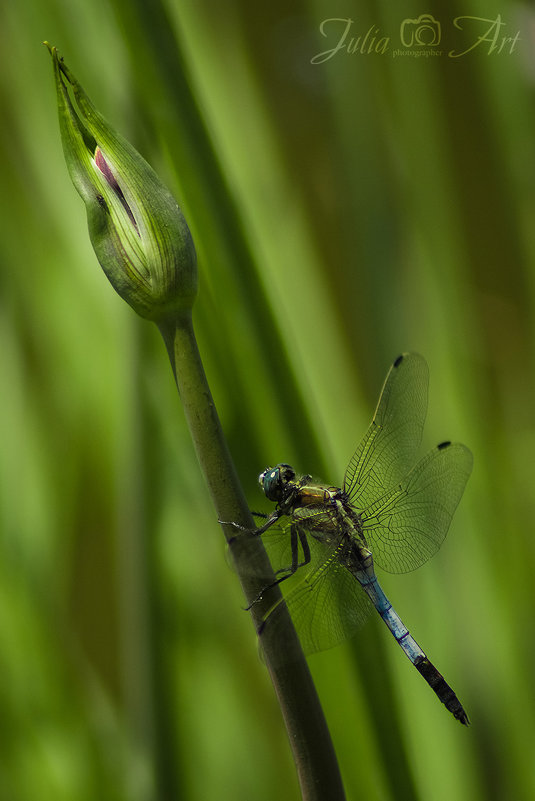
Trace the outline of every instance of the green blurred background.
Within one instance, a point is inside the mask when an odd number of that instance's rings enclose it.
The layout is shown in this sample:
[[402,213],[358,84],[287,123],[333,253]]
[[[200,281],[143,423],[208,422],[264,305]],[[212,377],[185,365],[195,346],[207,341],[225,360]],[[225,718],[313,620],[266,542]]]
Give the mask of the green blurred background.
[[[82,204],[69,181],[60,146],[51,63],[41,40],[55,44],[102,113],[144,154],[179,198],[196,242],[202,283],[194,320],[210,384],[252,509],[264,508],[255,477],[266,465],[283,460],[336,484],[367,424],[389,364],[402,349],[423,352],[432,370],[425,448],[449,437],[466,443],[476,456],[474,472],[441,554],[414,575],[379,577],[405,622],[458,693],[473,723],[466,731],[443,709],[377,618],[350,643],[310,659],[350,799],[530,799],[535,797],[534,609],[535,293],[535,16],[530,5],[501,2],[294,0],[256,6],[245,0],[23,0],[2,9],[1,91],[0,522],[0,792],[1,801],[173,799],[259,801],[297,799],[299,791],[280,714],[256,642],[192,448],[157,328],[141,320],[113,293],[91,252]],[[442,25],[441,56],[392,56],[400,45],[400,24],[431,13]],[[458,14],[503,22],[498,38],[521,36],[491,53],[489,40],[456,59],[447,57],[498,27],[474,19],[453,27]],[[334,46],[345,23],[319,24],[327,18],[354,19],[350,35],[369,39],[316,65],[310,58]],[[390,37],[387,52],[367,52],[373,37]]]

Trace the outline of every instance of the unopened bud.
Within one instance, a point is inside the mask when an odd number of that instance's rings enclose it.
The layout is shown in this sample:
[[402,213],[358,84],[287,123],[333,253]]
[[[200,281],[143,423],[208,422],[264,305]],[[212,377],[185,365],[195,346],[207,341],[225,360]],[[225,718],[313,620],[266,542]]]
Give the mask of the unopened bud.
[[[101,266],[116,291],[141,316],[159,322],[179,312],[190,309],[196,296],[197,284],[196,254],[188,226],[174,198],[142,156],[110,126],[93,105],[80,85],[54,49],[46,43],[53,60],[58,98],[60,129],[66,163],[72,180],[86,206],[90,239]],[[69,86],[75,101],[70,100]]]

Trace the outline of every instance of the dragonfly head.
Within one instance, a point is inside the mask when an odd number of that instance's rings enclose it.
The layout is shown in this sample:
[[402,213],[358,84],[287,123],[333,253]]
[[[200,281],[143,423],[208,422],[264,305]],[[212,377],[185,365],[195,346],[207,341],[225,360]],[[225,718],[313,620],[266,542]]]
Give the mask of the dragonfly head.
[[295,477],[295,472],[289,464],[282,463],[273,468],[268,468],[260,474],[259,479],[260,485],[268,499],[272,501],[279,502],[284,498],[288,483],[292,481]]

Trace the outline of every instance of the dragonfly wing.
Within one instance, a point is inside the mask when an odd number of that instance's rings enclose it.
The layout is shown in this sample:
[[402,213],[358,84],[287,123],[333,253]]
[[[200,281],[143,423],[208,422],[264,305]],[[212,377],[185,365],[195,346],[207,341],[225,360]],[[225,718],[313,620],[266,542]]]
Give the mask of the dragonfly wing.
[[443,443],[435,448],[416,465],[401,483],[369,507],[360,513],[364,535],[372,551],[375,563],[387,571],[393,573],[404,573],[415,569],[422,565],[438,551],[445,537],[455,510],[459,502],[472,469],[473,458],[471,452],[461,444]]
[[428,378],[428,367],[423,357],[415,353],[405,353],[398,357],[391,367],[385,381],[371,425],[348,465],[344,479],[343,488],[350,501],[360,509],[366,508],[394,486],[405,476],[414,463],[421,441],[427,408]]
[[[372,605],[357,581],[338,559],[339,546],[326,557],[318,559],[317,543],[309,536],[312,553],[312,570],[302,569],[290,580],[281,584],[284,599],[300,639],[303,651],[308,654],[331,648],[353,635],[367,617]],[[272,629],[273,636],[277,637],[277,629],[283,622],[282,608],[280,601],[266,615],[264,626]],[[281,638],[281,661],[285,661],[285,649]]]
[[[314,535],[308,537],[310,556],[310,563],[304,567],[308,571],[314,569],[326,561],[331,553],[338,546],[340,535],[334,523],[332,510],[322,505],[318,508],[314,506],[302,508],[298,510],[299,519],[289,516],[282,516],[277,523],[265,531],[261,536],[262,541],[269,557],[272,569],[275,573],[284,572],[291,566],[293,560],[291,530],[292,525],[297,525],[304,531]],[[300,541],[297,537],[297,562],[302,563],[306,558]],[[330,537],[322,533],[324,529],[332,532]],[[255,575],[261,575],[254,569]]]
[[[277,522],[260,535],[245,530],[236,534],[236,539],[240,541],[240,546],[246,548],[260,536],[269,558],[269,563],[262,562],[260,567],[254,557],[254,551],[251,549],[251,557],[241,561],[240,570],[265,580],[266,585],[272,582],[273,574],[288,573],[295,559],[297,564],[302,565],[305,572],[313,571],[328,560],[330,555],[338,547],[341,537],[333,509],[325,504],[315,506],[303,507],[296,511],[295,516],[281,516]],[[309,562],[303,565],[307,558],[300,537],[295,537],[292,541],[291,530],[292,526],[299,526],[309,545]],[[292,552],[292,547],[297,548],[297,555]],[[230,554],[231,567],[234,567]]]

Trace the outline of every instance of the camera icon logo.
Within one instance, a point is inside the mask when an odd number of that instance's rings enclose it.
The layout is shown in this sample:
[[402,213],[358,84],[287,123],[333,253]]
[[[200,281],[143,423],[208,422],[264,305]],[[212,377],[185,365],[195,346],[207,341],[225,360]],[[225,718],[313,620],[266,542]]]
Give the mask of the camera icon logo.
[[408,48],[416,46],[423,47],[435,47],[439,45],[441,40],[441,24],[431,14],[422,14],[416,19],[406,19],[401,23],[400,30],[400,38],[403,45]]

